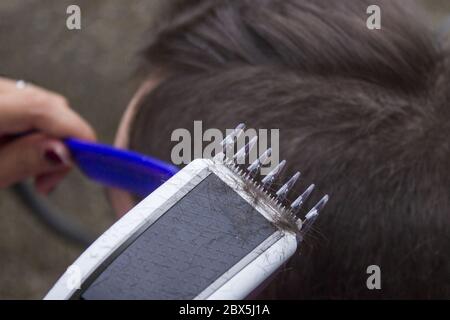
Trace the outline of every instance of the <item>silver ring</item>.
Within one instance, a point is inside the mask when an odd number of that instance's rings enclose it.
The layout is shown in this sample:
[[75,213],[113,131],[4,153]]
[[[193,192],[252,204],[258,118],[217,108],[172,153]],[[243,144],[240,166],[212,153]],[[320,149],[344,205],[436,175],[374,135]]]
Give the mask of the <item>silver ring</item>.
[[26,88],[27,87],[27,83],[23,80],[18,80],[16,83],[16,88],[21,90]]

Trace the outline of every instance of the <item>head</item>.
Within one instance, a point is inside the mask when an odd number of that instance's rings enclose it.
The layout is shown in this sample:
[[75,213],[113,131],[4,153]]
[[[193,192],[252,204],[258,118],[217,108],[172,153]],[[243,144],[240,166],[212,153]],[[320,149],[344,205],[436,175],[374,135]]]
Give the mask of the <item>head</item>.
[[[117,145],[169,161],[172,147],[171,134],[177,128],[192,129],[194,120],[202,120],[205,128],[233,128],[237,123],[245,122],[254,128],[280,128],[280,157],[289,160],[286,175],[291,175],[298,169],[302,170],[305,184],[298,184],[298,190],[305,190],[306,182],[315,181],[322,189],[310,201],[314,204],[322,193],[332,195],[325,216],[321,217],[290,263],[266,291],[264,297],[285,298],[450,298],[450,94],[447,88],[450,78],[450,64],[446,47],[437,42],[413,2],[376,0],[382,11],[382,30],[371,31],[366,26],[366,8],[375,1],[262,0],[208,1],[179,1],[170,20],[154,34],[144,54],[149,67],[148,76],[125,112],[116,140]],[[377,265],[381,268],[382,289],[371,291],[366,287],[367,267]],[[130,195],[115,191],[113,203],[122,214],[135,203]]]

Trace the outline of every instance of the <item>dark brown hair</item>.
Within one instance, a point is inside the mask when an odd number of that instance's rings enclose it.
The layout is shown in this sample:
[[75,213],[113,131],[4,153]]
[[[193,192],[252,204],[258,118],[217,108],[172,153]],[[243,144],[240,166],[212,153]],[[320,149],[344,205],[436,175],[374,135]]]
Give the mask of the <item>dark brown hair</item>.
[[[242,121],[255,128],[281,128],[281,157],[288,160],[288,174],[301,169],[304,178],[297,191],[304,190],[307,182],[314,182],[322,188],[312,203],[323,193],[331,194],[331,201],[310,235],[300,247],[300,252],[265,293],[264,297],[289,298],[450,298],[450,94],[448,88],[450,72],[447,50],[436,43],[415,6],[404,1],[358,0],[339,1],[313,0],[209,0],[205,1],[179,1],[172,18],[158,30],[145,52],[152,69],[161,79],[159,86],[145,98],[135,118],[131,132],[130,148],[169,160],[171,147],[170,136],[175,128],[192,128],[194,120],[202,120],[205,128],[232,128]],[[372,4],[380,5],[382,12],[382,30],[368,30],[366,8]],[[377,265],[381,268],[382,289],[371,291],[366,286],[368,265]]]

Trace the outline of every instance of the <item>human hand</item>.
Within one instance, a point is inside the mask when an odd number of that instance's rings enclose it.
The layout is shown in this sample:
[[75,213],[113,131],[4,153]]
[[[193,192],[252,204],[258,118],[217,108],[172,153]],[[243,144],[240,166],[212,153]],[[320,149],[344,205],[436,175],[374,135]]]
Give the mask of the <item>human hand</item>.
[[[91,141],[95,140],[95,134],[92,128],[78,115],[70,108],[66,99],[60,95],[29,84],[22,88],[17,87],[17,82],[0,77],[0,189],[31,177],[35,178],[35,186],[40,193],[47,194],[57,185],[70,170],[72,166],[70,154],[60,138],[73,137]],[[24,132],[32,132],[21,137],[14,136]]]

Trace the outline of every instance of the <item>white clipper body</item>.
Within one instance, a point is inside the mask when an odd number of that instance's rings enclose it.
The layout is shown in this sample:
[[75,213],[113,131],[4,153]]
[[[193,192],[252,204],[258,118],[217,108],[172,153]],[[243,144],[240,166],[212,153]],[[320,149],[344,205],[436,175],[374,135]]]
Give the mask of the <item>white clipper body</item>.
[[223,156],[239,134],[241,127],[223,141],[224,153],[211,160],[200,159],[192,162],[142,201],[95,241],[61,277],[44,299],[215,299],[234,300],[248,297],[285,263],[295,253],[303,231],[309,227],[328,200],[328,195],[310,210],[303,222],[296,215],[300,207],[313,190],[313,185],[288,207],[282,206],[287,194],[300,175],[296,174],[272,196],[268,192],[268,188],[274,181],[285,165],[284,160],[260,182],[254,179],[264,162],[270,154],[270,149],[244,171],[236,163],[238,159],[248,153],[255,141],[251,141],[231,159]]

